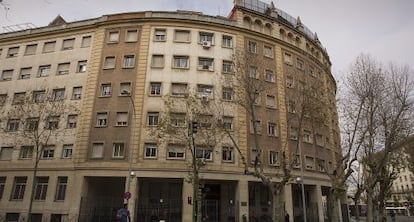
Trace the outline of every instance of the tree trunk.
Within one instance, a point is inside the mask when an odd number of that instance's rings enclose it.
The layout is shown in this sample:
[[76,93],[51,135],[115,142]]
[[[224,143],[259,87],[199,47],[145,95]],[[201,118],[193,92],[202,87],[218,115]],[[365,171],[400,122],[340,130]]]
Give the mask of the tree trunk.
[[369,222],[373,222],[373,199],[372,197],[373,193],[371,189],[368,189],[366,190],[367,194],[367,220],[365,221]]
[[339,222],[339,217],[338,213],[339,211],[338,206],[338,202],[339,198],[335,195],[335,192],[331,190],[328,196],[328,211],[330,214],[330,221],[333,222]]
[[359,197],[355,197],[354,201],[355,209],[355,215],[356,221],[359,221],[360,216],[359,213],[360,215],[360,210],[358,205],[359,203]]
[[277,222],[284,222],[284,210],[281,197],[281,187],[275,185],[274,190],[272,193],[273,195],[273,212],[272,221]]

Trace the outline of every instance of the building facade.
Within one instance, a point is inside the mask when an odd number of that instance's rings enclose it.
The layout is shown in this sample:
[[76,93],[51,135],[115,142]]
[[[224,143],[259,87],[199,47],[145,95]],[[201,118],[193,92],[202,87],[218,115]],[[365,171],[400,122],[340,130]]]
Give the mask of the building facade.
[[[33,187],[32,218],[37,221],[112,221],[117,208],[126,200],[135,221],[192,221],[194,198],[191,169],[192,157],[198,159],[202,165],[199,172],[202,204],[201,214],[204,221],[241,221],[245,218],[265,221],[271,219],[273,202],[268,190],[257,177],[245,173],[244,156],[250,171],[259,161],[268,176],[278,183],[283,151],[289,161],[298,158],[292,169],[292,181],[285,185],[283,192],[284,206],[292,221],[300,221],[303,217],[301,188],[295,179],[299,177],[303,179],[308,221],[323,221],[329,216],[325,201],[331,183],[327,173],[334,168],[340,155],[338,120],[335,101],[336,85],[330,70],[329,56],[315,34],[302,24],[299,18],[294,18],[273,5],[260,2],[238,0],[227,18],[188,11],[166,12],[137,12],[108,15],[88,20],[69,23],[59,18],[46,27],[0,34],[0,108],[2,112],[0,149],[0,217],[8,221],[19,221],[27,217]],[[40,159],[35,179],[33,171],[36,160],[36,149],[22,138],[26,127],[21,116],[10,116],[10,111],[22,95],[35,101],[40,94],[68,105],[62,114],[54,117],[55,126],[63,133],[53,135],[40,149]],[[263,84],[263,91],[257,94],[255,105],[257,116],[254,122],[239,102],[239,92],[247,91],[238,83],[236,70],[244,70],[253,81]],[[316,126],[304,112],[303,88],[310,89],[307,96],[320,100],[318,112],[324,114]],[[216,125],[224,125],[236,142],[227,137],[202,140],[203,132],[213,132]],[[199,129],[192,145],[188,143],[187,127],[196,118]],[[235,57],[239,52],[246,58],[242,66],[236,67]],[[164,120],[168,120],[168,131],[163,128]],[[254,139],[259,138],[260,152]],[[189,97],[198,101],[189,103]],[[202,110],[194,111],[199,104]]]

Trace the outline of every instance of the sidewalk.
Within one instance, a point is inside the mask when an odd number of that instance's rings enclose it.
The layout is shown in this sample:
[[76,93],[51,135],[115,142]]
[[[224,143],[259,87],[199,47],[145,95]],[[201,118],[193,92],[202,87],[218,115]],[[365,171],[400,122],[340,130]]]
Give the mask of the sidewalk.
[[[412,216],[408,217],[410,216],[396,216],[396,218],[395,222],[414,222],[414,217]],[[366,217],[361,217],[360,216],[359,221],[356,220],[355,217],[351,217],[350,220],[350,222],[365,222],[366,221]],[[387,221],[389,222],[392,222],[391,217],[387,217]]]

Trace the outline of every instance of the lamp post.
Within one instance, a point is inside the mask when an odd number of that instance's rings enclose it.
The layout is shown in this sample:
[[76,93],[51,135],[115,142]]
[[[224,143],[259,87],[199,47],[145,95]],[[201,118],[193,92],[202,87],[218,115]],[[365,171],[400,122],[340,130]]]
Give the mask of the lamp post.
[[127,185],[127,189],[125,193],[125,198],[129,208],[131,209],[129,205],[129,199],[131,198],[130,194],[131,182],[133,176],[134,178],[135,174],[136,173],[132,171],[132,161],[133,149],[133,145],[135,130],[135,126],[136,116],[134,100],[133,100],[131,92],[127,90],[122,90],[120,95],[124,95],[129,97],[133,109],[132,112],[131,129],[131,133],[129,146],[128,163],[128,168]]
[[306,201],[305,196],[304,181],[303,179],[304,175],[303,166],[302,157],[302,153],[301,142],[299,138],[298,139],[299,152],[300,170],[300,177],[298,177],[296,178],[297,182],[300,182],[301,184],[302,203],[303,211],[304,217],[303,215],[304,221],[305,222],[307,222],[307,218]]

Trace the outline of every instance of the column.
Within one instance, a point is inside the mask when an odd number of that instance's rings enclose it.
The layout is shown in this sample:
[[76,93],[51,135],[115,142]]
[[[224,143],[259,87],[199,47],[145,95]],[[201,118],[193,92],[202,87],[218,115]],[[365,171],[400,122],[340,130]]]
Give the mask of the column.
[[131,193],[131,197],[128,202],[128,209],[130,212],[130,216],[133,221],[135,217],[135,215],[136,206],[138,195],[137,190],[138,192],[138,177],[132,176],[131,177],[130,186],[130,190],[129,192]]
[[[186,221],[190,222],[193,221],[193,208],[194,200],[195,200],[193,196],[193,187],[192,183],[189,183],[184,180],[183,179],[182,197],[183,201],[182,212],[182,221]],[[191,198],[192,202],[191,205],[189,202],[188,204],[188,199]]]
[[236,194],[236,203],[238,204],[239,212],[239,217],[238,221],[243,222],[243,217],[244,215],[247,219],[248,221],[249,215],[249,205],[248,181],[246,180],[239,180],[237,185]]
[[323,222],[324,220],[323,204],[322,195],[322,189],[321,185],[316,185],[315,192],[315,199],[317,203],[318,211],[318,213],[319,221]]
[[292,185],[290,184],[286,184],[284,188],[284,194],[285,206],[285,210],[289,215],[290,222],[294,220],[293,208],[292,193]]

